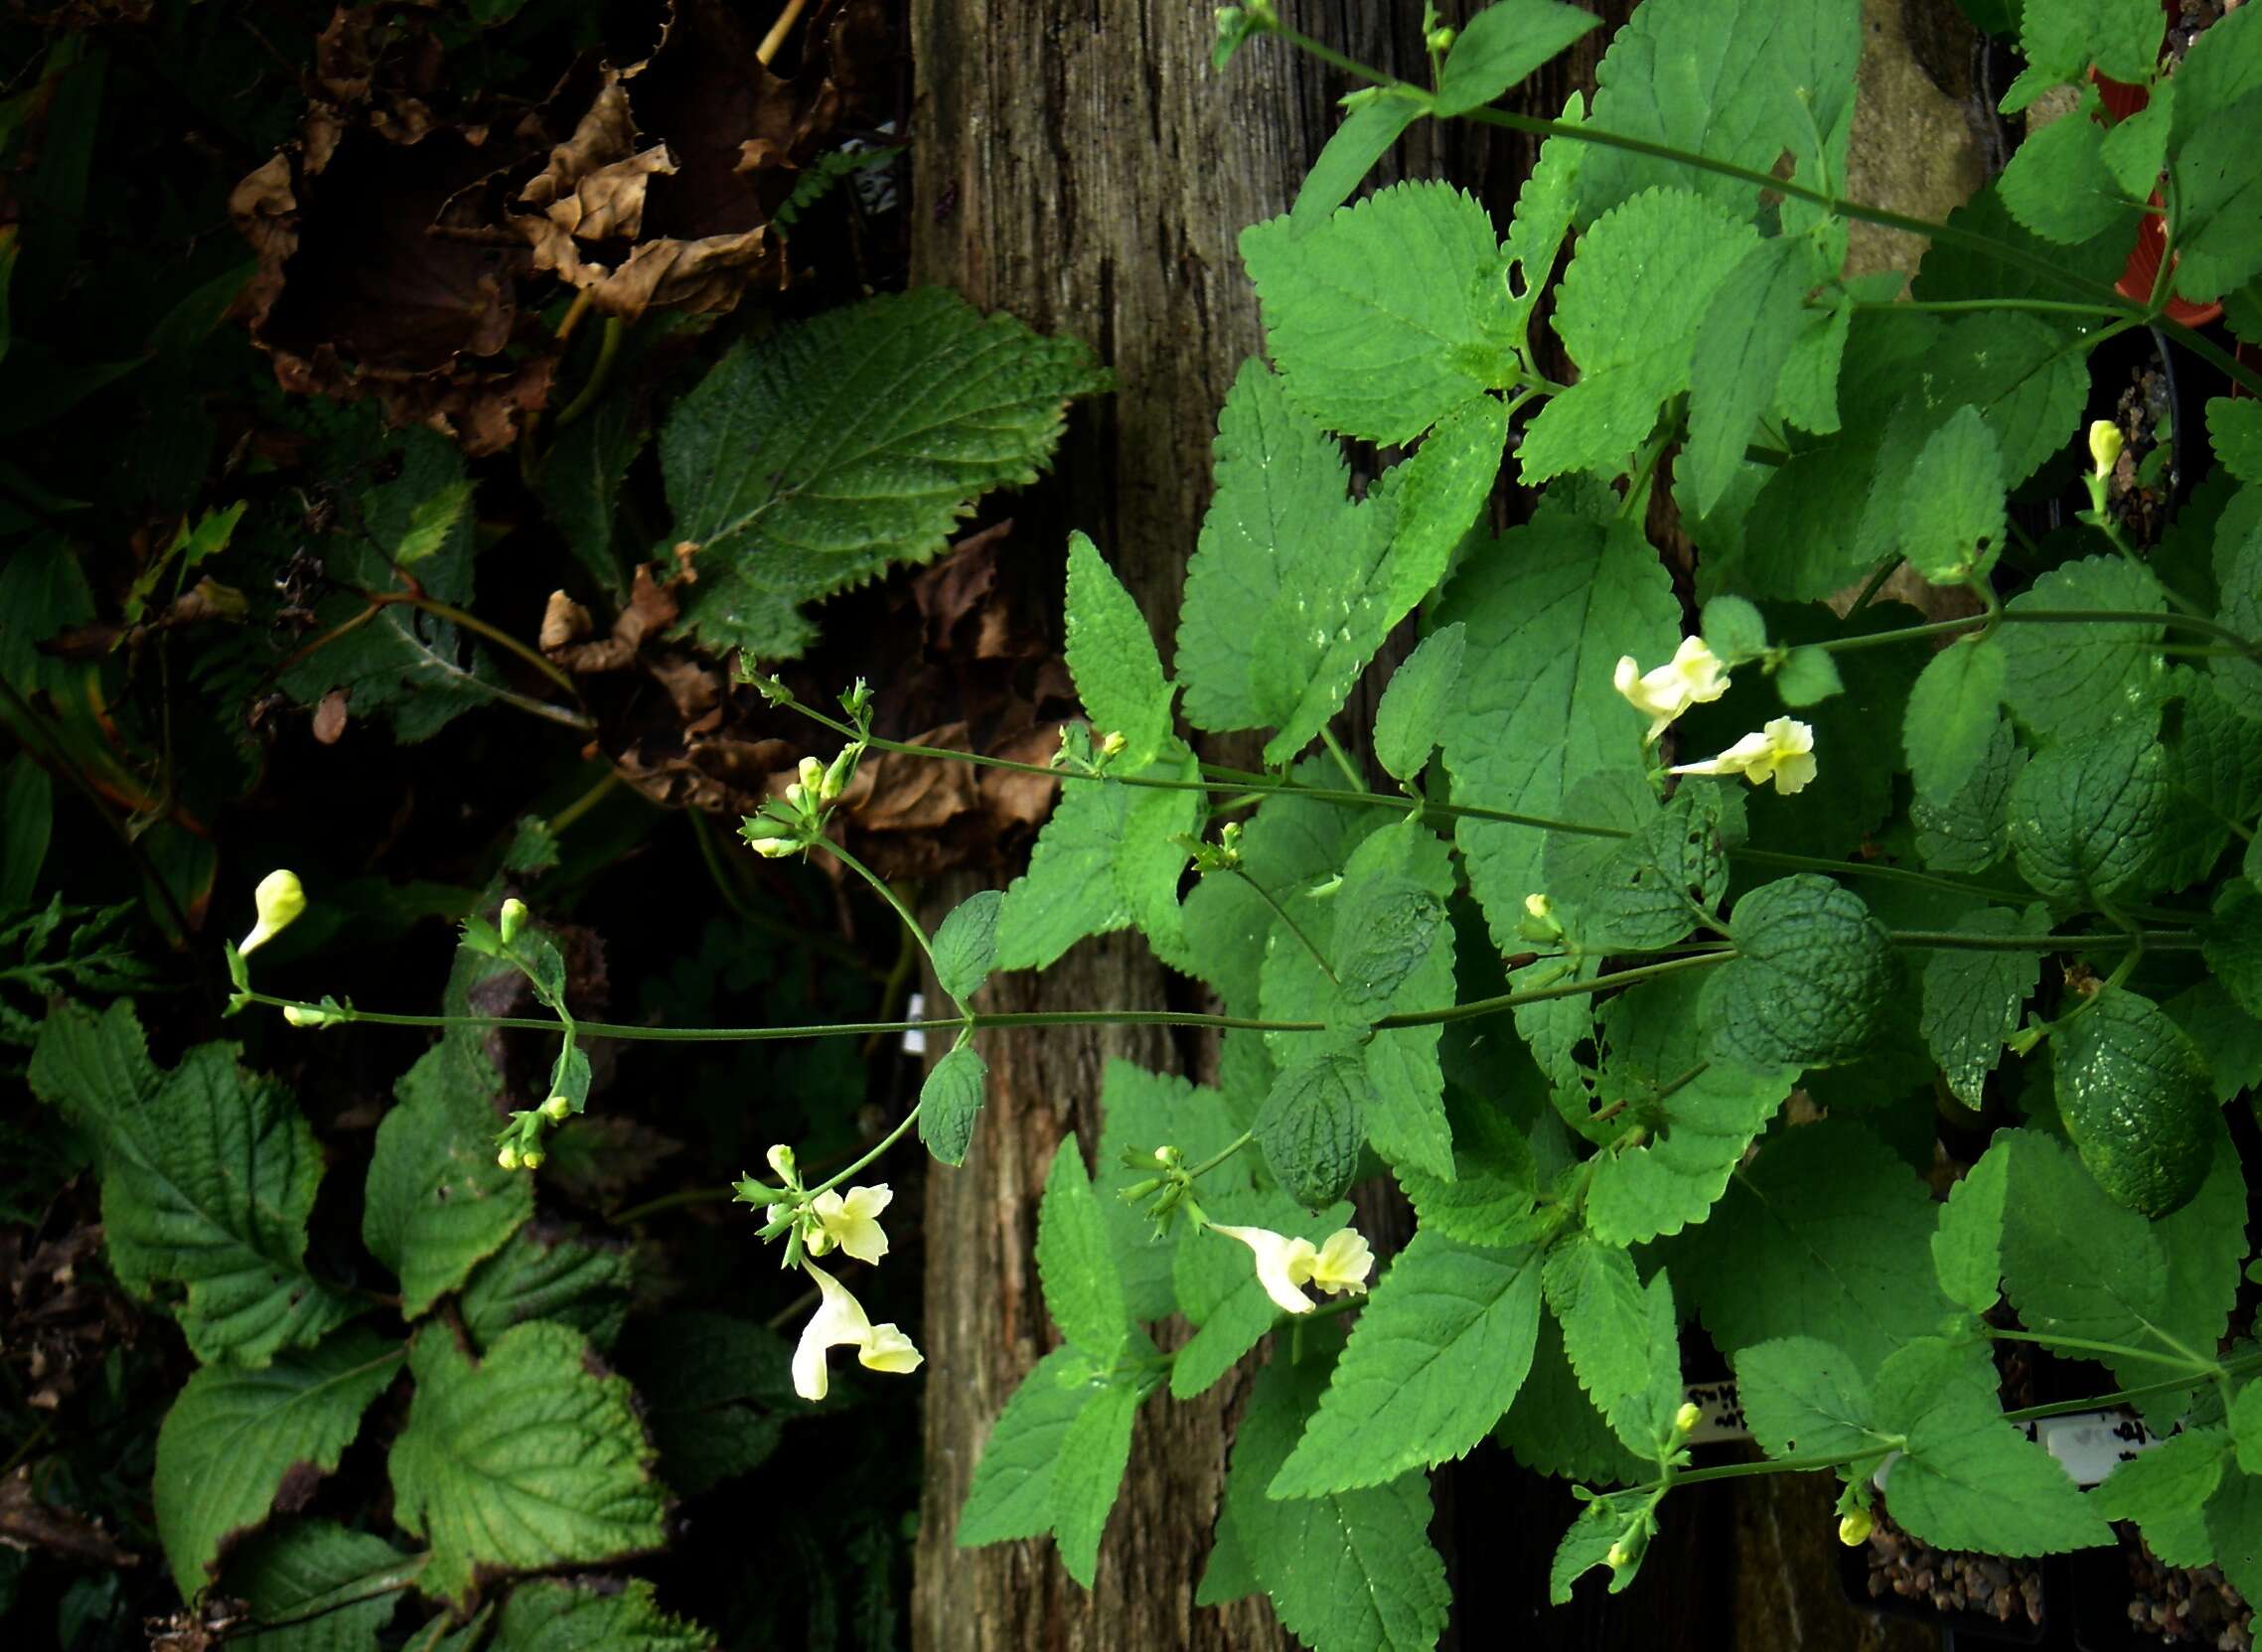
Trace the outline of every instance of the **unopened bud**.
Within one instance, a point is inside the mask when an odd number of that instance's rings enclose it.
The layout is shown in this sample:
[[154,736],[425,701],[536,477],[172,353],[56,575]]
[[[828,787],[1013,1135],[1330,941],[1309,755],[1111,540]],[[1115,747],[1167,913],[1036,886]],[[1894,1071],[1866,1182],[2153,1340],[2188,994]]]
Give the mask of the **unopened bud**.
[[1546,921],[1553,918],[1552,900],[1544,893],[1537,892],[1526,895],[1523,905],[1528,915],[1537,920]]
[[1839,1542],[1848,1547],[1858,1547],[1868,1539],[1874,1528],[1874,1520],[1870,1511],[1866,1508],[1855,1510],[1843,1516],[1838,1527]]
[[796,1160],[794,1152],[789,1144],[779,1143],[771,1146],[766,1153],[766,1158],[773,1171],[789,1186],[794,1185],[796,1173]]
[[284,1006],[283,1015],[287,1023],[295,1027],[305,1028],[326,1026],[329,1020],[328,1014],[320,1010],[293,1004]]
[[755,852],[769,858],[789,857],[797,852],[801,846],[797,839],[786,837],[775,837],[753,841],[751,845]]
[[513,942],[523,930],[528,916],[528,910],[523,901],[514,897],[503,902],[498,918],[498,931],[503,942],[507,945]]
[[507,1143],[500,1150],[497,1156],[497,1162],[505,1171],[516,1171],[522,1163],[520,1152],[516,1145]]
[[553,1094],[544,1101],[539,1110],[543,1117],[553,1123],[562,1123],[569,1117],[572,1110],[568,1098],[561,1094]]
[[1606,1563],[1612,1571],[1620,1571],[1630,1564],[1632,1558],[1623,1541],[1613,1544],[1607,1552],[1605,1558]]
[[261,880],[254,890],[255,926],[238,947],[239,954],[246,955],[272,938],[302,914],[307,904],[305,893],[298,877],[292,871],[277,869]]
[[826,767],[813,756],[805,756],[799,762],[797,773],[803,795],[814,798],[822,789]]
[[829,805],[838,799],[854,772],[862,749],[858,746],[850,746],[842,751],[826,770],[819,791],[820,802]]
[[1701,1420],[1702,1415],[1699,1407],[1693,1402],[1684,1402],[1676,1414],[1674,1421],[1675,1431],[1679,1434],[1686,1435],[1694,1431]]
[[798,810],[802,807],[804,799],[809,794],[802,784],[796,782],[787,784],[784,793],[784,800],[788,806]]
[[1455,30],[1449,27],[1441,27],[1432,31],[1427,40],[1428,49],[1432,52],[1441,54],[1450,50],[1457,36]]
[[2093,464],[2093,473],[2100,481],[2110,475],[2124,447],[2124,436],[2118,425],[2110,420],[2097,420],[2090,424],[2087,435],[2088,446]]
[[537,1169],[544,1161],[544,1154],[538,1149],[528,1149],[521,1155],[521,1163],[523,1167],[529,1171]]
[[1128,747],[1128,738],[1120,731],[1110,731],[1099,743],[1099,751],[1105,757],[1115,757]]

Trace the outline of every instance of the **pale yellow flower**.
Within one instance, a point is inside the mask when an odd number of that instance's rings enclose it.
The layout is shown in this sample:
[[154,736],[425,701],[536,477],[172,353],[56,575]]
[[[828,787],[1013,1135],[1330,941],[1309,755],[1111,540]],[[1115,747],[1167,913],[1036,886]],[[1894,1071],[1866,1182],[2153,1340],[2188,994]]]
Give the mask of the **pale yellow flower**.
[[1316,1305],[1300,1286],[1310,1282],[1331,1293],[1364,1293],[1373,1260],[1365,1239],[1352,1229],[1339,1230],[1318,1247],[1302,1237],[1293,1238],[1261,1228],[1212,1224],[1212,1230],[1248,1246],[1254,1254],[1259,1280],[1272,1300],[1284,1311],[1296,1314],[1307,1313]]
[[877,1220],[893,1198],[886,1183],[871,1187],[851,1187],[845,1195],[831,1189],[818,1195],[809,1205],[818,1222],[818,1232],[809,1237],[808,1247],[813,1255],[821,1255],[836,1246],[851,1258],[877,1264],[888,1252],[888,1242]]
[[308,902],[297,874],[287,870],[275,870],[261,880],[254,890],[255,926],[238,947],[239,955],[247,955],[279,933],[303,913]]
[[2125,444],[2124,435],[2116,423],[2108,420],[2097,420],[2088,427],[2087,444],[2092,459],[2094,476],[2101,480],[2110,476]]
[[1818,768],[1813,753],[1813,732],[1810,725],[1784,716],[1769,721],[1761,731],[1747,735],[1712,759],[1673,767],[1670,772],[1677,775],[1740,775],[1755,787],[1772,780],[1778,793],[1788,796],[1801,790],[1814,779]]
[[820,1287],[821,1303],[799,1340],[791,1365],[795,1392],[807,1401],[823,1401],[829,1391],[828,1352],[833,1346],[857,1347],[859,1363],[868,1369],[895,1374],[910,1373],[922,1363],[922,1355],[894,1322],[873,1325],[852,1294],[823,1271],[805,1263],[805,1270]]
[[1693,704],[1714,702],[1726,692],[1731,682],[1723,664],[1700,636],[1683,639],[1670,663],[1643,674],[1632,656],[1621,657],[1612,676],[1615,689],[1635,707],[1653,718],[1644,743],[1653,743],[1671,723]]

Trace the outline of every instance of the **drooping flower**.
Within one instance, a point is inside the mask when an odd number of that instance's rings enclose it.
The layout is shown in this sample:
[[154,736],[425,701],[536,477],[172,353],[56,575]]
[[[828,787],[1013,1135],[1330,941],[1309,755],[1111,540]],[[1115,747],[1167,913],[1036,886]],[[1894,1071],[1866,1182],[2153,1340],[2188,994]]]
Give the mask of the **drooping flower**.
[[1293,1238],[1263,1228],[1212,1224],[1212,1230],[1248,1246],[1255,1256],[1258,1277],[1271,1299],[1284,1311],[1296,1314],[1309,1312],[1317,1304],[1299,1287],[1310,1282],[1333,1294],[1366,1292],[1365,1280],[1374,1263],[1366,1241],[1354,1229],[1339,1230],[1318,1247],[1302,1237]]
[[1760,731],[1747,735],[1712,759],[1673,767],[1670,772],[1677,775],[1741,775],[1754,787],[1772,780],[1778,793],[1788,796],[1801,790],[1815,778],[1818,766],[1813,754],[1813,732],[1810,725],[1784,716],[1769,721]]
[[805,1263],[806,1271],[819,1286],[822,1302],[802,1334],[792,1360],[792,1375],[796,1394],[812,1402],[823,1400],[829,1391],[828,1352],[833,1346],[857,1347],[859,1363],[868,1369],[901,1375],[917,1369],[923,1358],[909,1338],[892,1322],[873,1325],[853,1295],[824,1271]]
[[869,1187],[851,1187],[845,1195],[831,1189],[818,1195],[809,1206],[819,1226],[806,1242],[812,1255],[822,1255],[835,1246],[849,1256],[865,1263],[878,1263],[888,1252],[888,1242],[876,1219],[892,1201],[891,1189],[885,1184]]
[[292,871],[277,869],[263,878],[254,890],[255,926],[238,947],[238,955],[247,955],[279,933],[303,913],[308,903],[299,878]]
[[2117,424],[2109,420],[2099,420],[2091,423],[2087,432],[2087,443],[2093,466],[2093,475],[2100,481],[2110,476],[2125,444],[2124,434]]
[[1725,693],[1731,684],[1725,667],[1700,636],[1683,639],[1670,663],[1643,674],[1632,656],[1621,657],[1612,677],[1616,690],[1639,710],[1653,717],[1644,743],[1653,743],[1666,728],[1693,704],[1714,702]]

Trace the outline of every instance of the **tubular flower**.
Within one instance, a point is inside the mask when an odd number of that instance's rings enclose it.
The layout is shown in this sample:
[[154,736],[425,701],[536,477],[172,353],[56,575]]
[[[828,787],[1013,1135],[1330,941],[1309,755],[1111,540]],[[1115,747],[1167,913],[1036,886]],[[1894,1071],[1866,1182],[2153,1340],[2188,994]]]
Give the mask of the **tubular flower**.
[[1637,709],[1653,717],[1644,743],[1653,743],[1673,721],[1693,704],[1717,701],[1727,690],[1731,682],[1723,664],[1700,636],[1683,639],[1670,663],[1643,674],[1632,656],[1621,657],[1612,677],[1615,689]]
[[827,1351],[833,1346],[855,1346],[864,1368],[895,1374],[910,1373],[922,1363],[922,1355],[895,1323],[872,1324],[852,1294],[823,1271],[805,1264],[806,1270],[821,1289],[821,1305],[803,1332],[791,1362],[795,1391],[807,1401],[823,1401],[829,1390]]
[[845,1195],[831,1190],[819,1194],[809,1206],[817,1221],[818,1231],[809,1237],[808,1248],[815,1256],[836,1247],[855,1260],[877,1264],[888,1252],[888,1242],[876,1219],[892,1200],[891,1189],[885,1184],[869,1187],[851,1187]]
[[1817,772],[1811,725],[1786,717],[1770,720],[1761,731],[1747,735],[1712,759],[1673,767],[1670,772],[1677,775],[1741,775],[1754,787],[1772,780],[1779,794],[1794,795],[1813,780]]
[[2090,425],[2087,432],[2087,443],[2093,466],[2093,475],[2101,481],[2110,476],[2124,447],[2124,436],[2117,424],[2107,420],[2097,420]]
[[246,955],[278,934],[304,912],[308,902],[298,877],[292,871],[277,869],[261,880],[254,890],[255,926],[238,947],[238,954]]
[[1339,1230],[1317,1248],[1304,1238],[1293,1238],[1261,1228],[1212,1224],[1212,1230],[1248,1246],[1255,1255],[1258,1277],[1271,1299],[1284,1311],[1295,1314],[1307,1313],[1317,1304],[1299,1288],[1308,1281],[1331,1293],[1364,1293],[1373,1261],[1367,1242],[1354,1229]]

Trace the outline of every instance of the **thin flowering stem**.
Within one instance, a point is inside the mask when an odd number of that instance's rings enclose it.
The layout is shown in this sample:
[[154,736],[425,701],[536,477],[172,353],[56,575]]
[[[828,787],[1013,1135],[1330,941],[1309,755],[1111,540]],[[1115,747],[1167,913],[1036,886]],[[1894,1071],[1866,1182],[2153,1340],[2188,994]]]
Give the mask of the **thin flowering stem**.
[[1329,981],[1338,985],[1337,977],[1326,958],[1275,896],[1243,868],[1237,865],[1230,868],[1231,873],[1254,891],[1302,946]]

